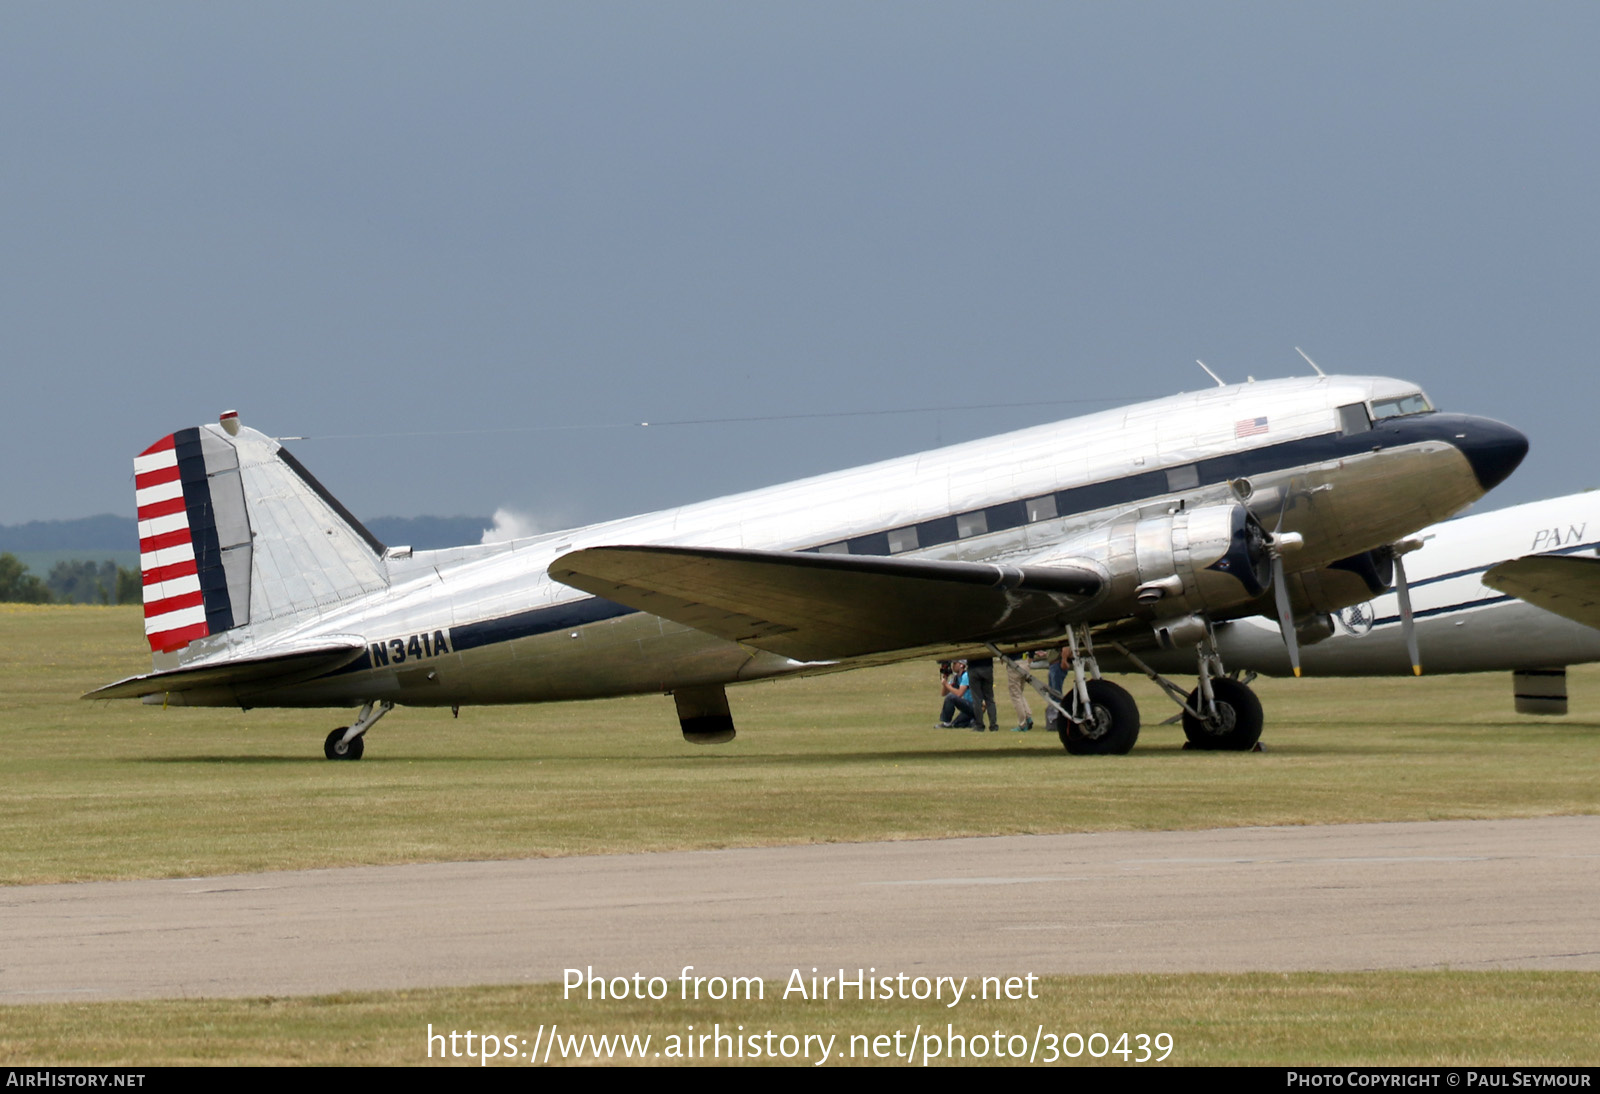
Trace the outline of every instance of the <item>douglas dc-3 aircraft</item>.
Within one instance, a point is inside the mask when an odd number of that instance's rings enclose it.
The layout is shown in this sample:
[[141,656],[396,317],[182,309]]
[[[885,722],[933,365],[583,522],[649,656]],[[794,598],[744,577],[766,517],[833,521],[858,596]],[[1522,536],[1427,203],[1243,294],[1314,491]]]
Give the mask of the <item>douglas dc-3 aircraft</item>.
[[[1515,710],[1527,714],[1567,714],[1566,666],[1600,660],[1600,491],[1576,494],[1452,520],[1422,530],[1411,538],[1421,545],[1404,556],[1420,654],[1428,673],[1512,672]],[[1304,668],[1315,675],[1375,676],[1411,673],[1397,593],[1389,590],[1391,574],[1384,567],[1344,577],[1366,581],[1372,596],[1333,612],[1315,613],[1304,590],[1304,575],[1290,575],[1290,586]],[[1276,626],[1241,617],[1213,628],[1219,650],[1229,668],[1279,676],[1291,673],[1287,649]],[[1185,663],[1169,651],[1149,651],[1140,659],[1159,672],[1178,671]],[[1102,658],[1102,668],[1129,668],[1113,655]]]
[[1276,607],[1285,641],[1296,640],[1288,584],[1313,593],[1303,610],[1327,613],[1371,598],[1369,584],[1342,576],[1378,572],[1406,535],[1458,511],[1504,479],[1526,455],[1526,437],[1498,421],[1438,412],[1416,386],[1401,380],[1316,375],[1185,394],[666,511],[503,543],[425,552],[380,544],[277,441],[241,424],[236,414],[164,437],[135,459],[146,624],[156,670],[89,694],[185,705],[318,707],[363,704],[356,721],[327,735],[328,758],[359,758],[365,732],[397,703],[451,707],[671,692],[685,738],[705,744],[733,737],[726,684],[879,662],[1066,643],[1080,651],[1079,670],[1059,710],[1062,742],[1073,753],[1127,753],[1137,737],[1140,713],[1128,692],[1098,674],[1093,642],[1189,650],[1200,681],[1184,703],[1186,731],[1203,748],[1250,749],[1262,730],[1261,705],[1245,685],[1225,677],[1212,624]]

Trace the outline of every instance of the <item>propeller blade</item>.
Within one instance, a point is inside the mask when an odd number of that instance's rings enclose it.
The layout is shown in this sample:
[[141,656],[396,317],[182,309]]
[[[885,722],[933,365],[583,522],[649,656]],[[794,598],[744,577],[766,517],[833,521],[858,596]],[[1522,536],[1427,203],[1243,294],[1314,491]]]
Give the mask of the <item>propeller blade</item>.
[[1280,628],[1294,676],[1301,677],[1301,671],[1297,637],[1294,624],[1282,556],[1275,550],[1271,555],[1271,573]]
[[1401,554],[1397,553],[1393,557],[1395,587],[1399,605],[1402,630],[1414,676],[1421,676],[1421,668],[1410,595]]

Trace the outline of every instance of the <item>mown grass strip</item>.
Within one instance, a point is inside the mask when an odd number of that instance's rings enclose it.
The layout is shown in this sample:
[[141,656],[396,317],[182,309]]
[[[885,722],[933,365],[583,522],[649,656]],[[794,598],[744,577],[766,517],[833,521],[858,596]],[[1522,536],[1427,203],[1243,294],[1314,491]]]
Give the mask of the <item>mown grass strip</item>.
[[360,763],[330,763],[321,757],[321,737],[350,712],[198,710],[79,700],[93,686],[144,669],[135,608],[0,608],[0,668],[9,684],[0,697],[0,883],[177,876],[346,865],[1015,833],[1508,817],[1595,812],[1600,801],[1600,670],[1572,672],[1572,716],[1541,720],[1510,713],[1510,675],[1422,679],[1259,681],[1268,721],[1263,755],[1181,752],[1181,730],[1154,724],[1172,709],[1142,680],[1125,681],[1141,702],[1147,726],[1129,757],[1071,758],[1043,732],[983,734],[936,729],[936,675],[922,664],[752,685],[730,692],[741,735],[729,745],[707,748],[682,742],[669,699],[659,696],[540,706],[396,711],[373,730]]

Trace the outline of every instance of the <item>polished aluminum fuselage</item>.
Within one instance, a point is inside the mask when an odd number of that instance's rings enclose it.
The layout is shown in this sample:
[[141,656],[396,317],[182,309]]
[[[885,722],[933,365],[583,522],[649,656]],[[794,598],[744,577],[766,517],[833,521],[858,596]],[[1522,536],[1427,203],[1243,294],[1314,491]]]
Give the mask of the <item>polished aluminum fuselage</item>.
[[[1382,378],[1317,377],[1235,385],[1172,397],[692,505],[505,543],[422,552],[391,547],[382,560],[389,586],[316,613],[249,626],[197,648],[200,662],[323,640],[357,641],[371,651],[360,662],[318,678],[254,690],[232,687],[190,691],[170,699],[192,705],[331,706],[386,700],[415,705],[518,703],[656,692],[840,667],[790,660],[596,599],[552,580],[546,570],[559,556],[585,547],[650,544],[774,550],[874,551],[885,531],[966,519],[965,534],[904,553],[926,558],[1044,565],[1070,554],[1073,537],[1124,514],[1232,502],[1244,493],[1267,529],[1301,533],[1305,545],[1291,560],[1291,569],[1313,568],[1385,544],[1461,510],[1486,489],[1448,423],[1482,421],[1421,414],[1410,431],[1341,438],[1338,407],[1414,391],[1414,385]],[[1028,508],[1026,521],[994,531],[974,530],[968,515],[1020,504]],[[1098,497],[1106,490],[1106,505],[1050,515],[1027,499]]]

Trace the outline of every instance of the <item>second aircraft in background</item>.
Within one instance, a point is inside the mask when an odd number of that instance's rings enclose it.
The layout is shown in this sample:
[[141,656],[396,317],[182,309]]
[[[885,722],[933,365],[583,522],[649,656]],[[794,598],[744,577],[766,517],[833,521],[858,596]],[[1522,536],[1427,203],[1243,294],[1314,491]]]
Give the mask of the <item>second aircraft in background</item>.
[[[1421,663],[1427,674],[1510,671],[1519,713],[1566,714],[1565,668],[1600,659],[1600,490],[1564,496],[1438,523],[1409,538],[1419,545],[1405,556]],[[1312,612],[1303,585],[1290,575],[1304,671],[1319,676],[1411,675],[1412,668],[1402,631],[1398,598],[1382,568],[1369,573],[1324,571],[1318,578],[1368,583],[1369,596],[1333,612]],[[1259,617],[1245,617],[1215,625],[1216,644],[1229,669],[1278,676],[1291,674],[1289,658],[1277,626]],[[1181,671],[1187,661],[1171,652],[1149,651],[1140,658],[1160,672]],[[1112,656],[1104,658],[1107,668],[1132,668]]]

